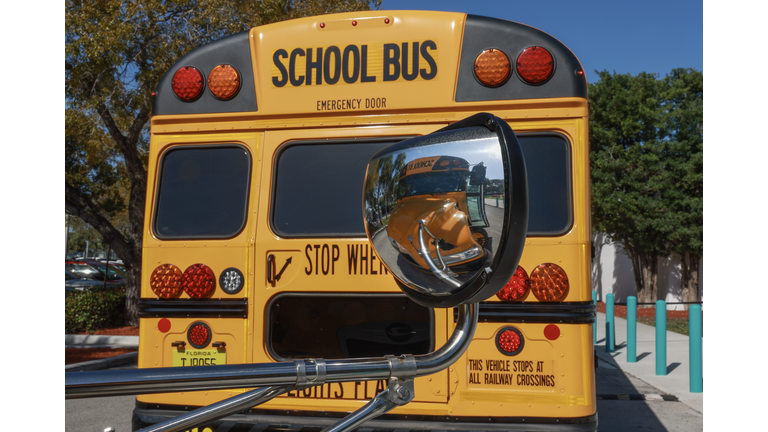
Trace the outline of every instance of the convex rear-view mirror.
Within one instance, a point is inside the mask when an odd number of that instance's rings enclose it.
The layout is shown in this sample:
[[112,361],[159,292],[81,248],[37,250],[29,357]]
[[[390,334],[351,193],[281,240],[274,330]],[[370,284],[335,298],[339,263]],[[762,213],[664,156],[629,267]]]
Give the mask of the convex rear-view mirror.
[[[406,140],[383,149],[373,156],[368,165],[364,188],[364,214],[367,235],[376,252],[407,296],[417,303],[427,307],[444,308],[483,301],[503,288],[515,271],[523,251],[528,222],[528,190],[526,169],[522,151],[514,132],[504,120],[487,113],[479,113],[430,134]],[[502,200],[486,199],[486,186],[500,184],[504,187]]]

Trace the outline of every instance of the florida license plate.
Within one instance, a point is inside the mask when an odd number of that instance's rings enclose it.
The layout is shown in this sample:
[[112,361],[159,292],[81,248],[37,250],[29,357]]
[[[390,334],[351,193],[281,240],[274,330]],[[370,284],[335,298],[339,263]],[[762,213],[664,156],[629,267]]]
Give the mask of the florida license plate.
[[222,365],[226,364],[226,352],[215,349],[183,349],[179,350],[174,348],[172,352],[172,367],[199,366]]

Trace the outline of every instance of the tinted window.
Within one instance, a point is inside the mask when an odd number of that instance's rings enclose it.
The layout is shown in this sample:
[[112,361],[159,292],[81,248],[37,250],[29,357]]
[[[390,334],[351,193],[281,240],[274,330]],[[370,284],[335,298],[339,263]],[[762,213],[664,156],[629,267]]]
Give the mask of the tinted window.
[[364,357],[380,357],[388,354],[399,355],[407,353],[416,355],[429,353],[433,348],[431,310],[415,303],[402,295],[357,295],[289,295],[279,297],[269,305],[267,321],[270,353],[277,358],[321,358],[330,359]]
[[558,235],[567,232],[572,224],[570,149],[568,141],[562,135],[520,135],[518,138],[524,154],[528,177],[529,191],[529,208],[528,235]]
[[276,233],[286,237],[337,236],[345,237],[365,236],[363,212],[363,188],[366,168],[370,159],[375,153],[394,142],[363,142],[365,143],[300,144],[288,145],[278,156],[275,168],[275,182],[273,198],[272,226]]
[[245,225],[247,207],[250,171],[250,155],[243,146],[231,146],[191,147],[180,147],[167,151],[161,161],[159,186],[154,225],[155,233],[161,238],[226,238],[236,236]]

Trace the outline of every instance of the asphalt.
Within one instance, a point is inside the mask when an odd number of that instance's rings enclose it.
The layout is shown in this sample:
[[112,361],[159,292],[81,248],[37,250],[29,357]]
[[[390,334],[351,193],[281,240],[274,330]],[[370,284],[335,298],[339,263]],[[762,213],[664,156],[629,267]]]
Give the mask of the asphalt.
[[[637,361],[633,363],[627,362],[627,320],[622,318],[615,317],[614,352],[608,353],[605,349],[605,314],[597,313],[597,342],[595,346],[600,366],[617,368],[659,390],[661,394],[674,396],[681,402],[703,415],[703,393],[694,393],[690,392],[689,340],[687,336],[667,331],[666,367],[667,375],[656,375],[656,332],[655,327],[637,323],[636,350]],[[138,336],[66,335],[66,347],[108,347],[117,348],[138,347]],[[74,364],[66,365],[66,372],[104,369],[137,362],[137,353],[134,352],[109,358]]]
[[656,375],[656,331],[655,327],[637,323],[636,343],[636,354],[637,360],[634,364],[627,362],[627,319],[615,317],[614,352],[608,353],[605,349],[605,336],[606,330],[604,313],[597,313],[597,337],[596,352],[601,362],[609,366],[615,367],[657,389],[664,395],[673,395],[682,403],[703,414],[703,393],[691,393],[690,388],[690,377],[689,340],[688,336],[666,331],[666,375]]

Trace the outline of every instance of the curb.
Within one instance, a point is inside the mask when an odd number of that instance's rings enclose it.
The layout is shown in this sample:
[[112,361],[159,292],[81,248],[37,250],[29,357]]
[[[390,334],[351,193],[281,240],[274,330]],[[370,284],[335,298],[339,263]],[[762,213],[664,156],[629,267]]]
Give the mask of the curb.
[[112,357],[67,365],[65,365],[65,372],[72,372],[87,371],[100,370],[108,368],[137,362],[138,356],[138,352],[133,352]]
[[139,336],[117,336],[95,335],[79,335],[67,334],[65,337],[65,346],[70,347],[70,346],[81,345],[94,347],[97,346],[134,347],[138,347],[139,341]]

